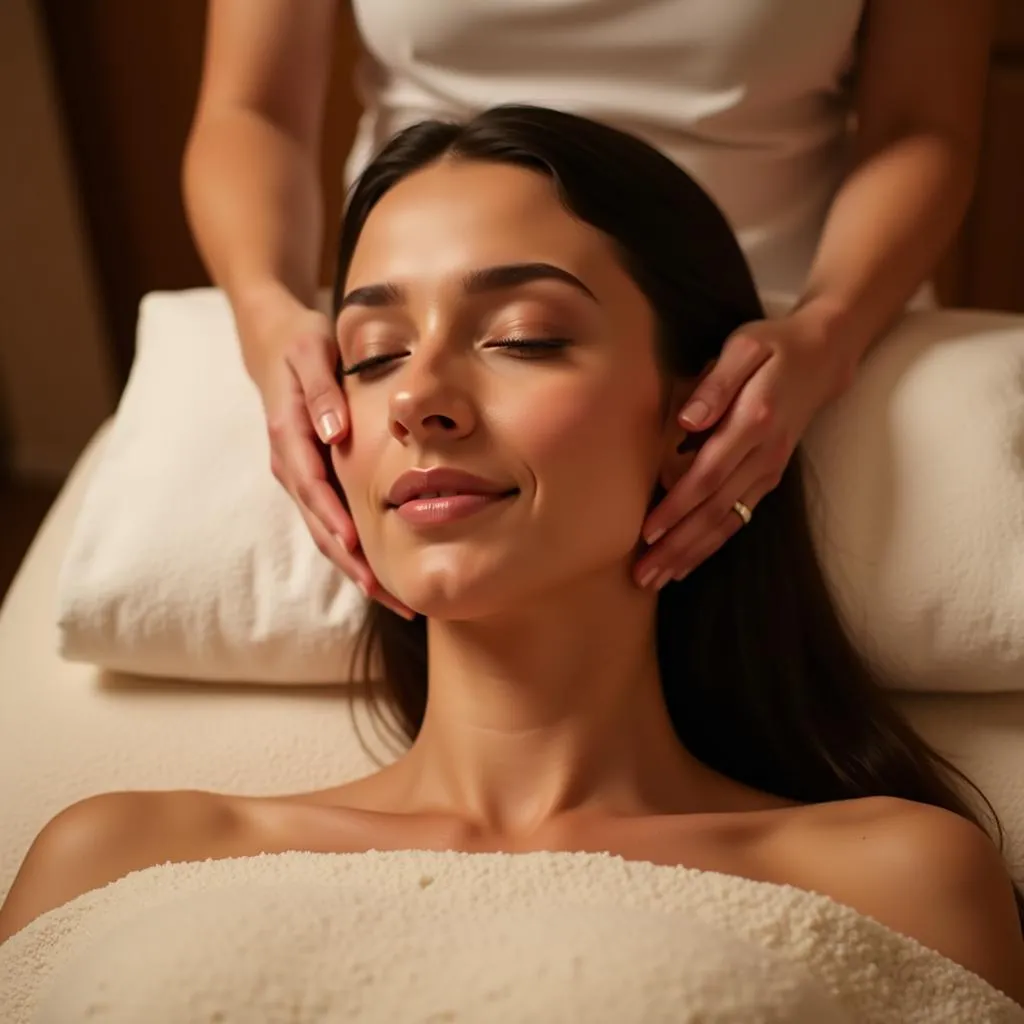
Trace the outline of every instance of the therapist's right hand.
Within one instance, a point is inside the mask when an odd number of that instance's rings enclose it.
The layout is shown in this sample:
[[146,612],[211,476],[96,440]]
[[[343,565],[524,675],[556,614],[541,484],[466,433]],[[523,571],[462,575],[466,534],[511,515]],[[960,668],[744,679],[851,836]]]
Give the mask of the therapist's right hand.
[[355,581],[368,596],[408,619],[415,614],[381,586],[363,555],[354,523],[327,477],[334,472],[317,439],[330,446],[346,438],[349,426],[346,400],[335,376],[339,353],[328,318],[319,311],[302,308],[275,322],[271,328],[281,342],[259,346],[264,354],[253,377],[262,396],[270,443],[272,473],[295,501],[319,550],[345,574]]

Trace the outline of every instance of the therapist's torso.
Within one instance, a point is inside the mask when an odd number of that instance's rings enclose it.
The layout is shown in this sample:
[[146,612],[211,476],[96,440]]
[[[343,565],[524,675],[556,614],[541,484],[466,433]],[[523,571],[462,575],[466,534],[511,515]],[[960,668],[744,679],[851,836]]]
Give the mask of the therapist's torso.
[[352,0],[365,54],[356,78],[365,109],[346,171],[350,182],[387,138],[407,125],[428,117],[463,119],[492,105],[531,102],[590,116],[647,139],[688,170],[717,201],[735,229],[761,288],[795,294],[801,289],[829,205],[847,166],[850,99],[848,83],[863,0]]

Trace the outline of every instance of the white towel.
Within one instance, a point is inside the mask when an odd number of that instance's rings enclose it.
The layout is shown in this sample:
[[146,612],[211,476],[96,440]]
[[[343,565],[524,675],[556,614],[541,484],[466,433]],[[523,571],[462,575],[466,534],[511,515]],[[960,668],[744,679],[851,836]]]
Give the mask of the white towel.
[[0,947],[0,1000],[10,1024],[242,1022],[505,1022],[586,1020],[590,1024],[629,1024],[641,1021],[811,1024],[857,1022],[888,1024],[1021,1024],[1024,1011],[975,974],[832,899],[795,888],[693,869],[656,866],[605,854],[560,853],[490,854],[372,851],[358,854],[291,853],[158,866],[134,873],[42,916]]
[[355,635],[363,616],[364,602],[356,586],[320,554],[294,502],[272,476],[266,425],[258,392],[245,374],[230,307],[223,293],[213,288],[148,295],[141,303],[135,361],[101,456],[92,472],[62,566],[57,595],[61,655],[70,660],[90,662],[121,672],[214,682],[326,683],[347,681]]

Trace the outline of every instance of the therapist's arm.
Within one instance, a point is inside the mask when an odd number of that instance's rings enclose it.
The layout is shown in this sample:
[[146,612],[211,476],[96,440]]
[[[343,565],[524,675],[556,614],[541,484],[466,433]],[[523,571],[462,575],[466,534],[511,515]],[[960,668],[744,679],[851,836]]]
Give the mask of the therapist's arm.
[[821,326],[822,343],[841,347],[848,378],[868,347],[890,324],[947,251],[964,216],[973,191],[980,142],[988,64],[994,18],[994,0],[870,0],[866,5],[866,25],[858,61],[856,164],[833,201],[798,309]]
[[787,316],[742,325],[727,340],[711,372],[700,382],[679,418],[685,429],[704,433],[714,428],[692,465],[647,518],[641,533],[651,547],[633,568],[639,585],[680,579],[714,553],[743,523],[733,512],[737,499],[751,510],[778,483],[796,447],[817,412],[851,385],[863,354],[899,314],[948,249],[972,195],[980,141],[994,0],[868,0],[857,64],[857,125],[855,163],[832,202],[803,294]]
[[347,407],[336,377],[338,350],[332,322],[316,305],[324,225],[323,200],[319,172],[323,122],[337,24],[338,0],[210,0],[204,67],[197,110],[183,165],[183,193],[194,237],[214,281],[223,288],[231,302],[246,368],[261,394],[270,446],[270,469],[295,502],[318,549],[370,595],[406,617],[412,613],[384,592],[364,558],[353,523],[334,488],[329,461],[316,442],[337,443],[347,437]]
[[195,240],[214,281],[226,291],[239,321],[241,342],[250,373],[257,369],[278,336],[269,326],[315,304],[323,230],[323,204],[319,172],[321,138],[338,3],[329,0],[210,0],[203,74],[197,109],[183,164],[183,187],[186,209]]

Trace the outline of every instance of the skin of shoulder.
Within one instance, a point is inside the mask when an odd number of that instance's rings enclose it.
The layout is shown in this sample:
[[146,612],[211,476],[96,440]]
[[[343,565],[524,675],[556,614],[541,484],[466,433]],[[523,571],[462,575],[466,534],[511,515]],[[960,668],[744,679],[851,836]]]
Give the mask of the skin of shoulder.
[[974,972],[1024,1006],[1024,938],[1017,912],[1012,881],[999,849],[983,829],[954,812],[913,801],[887,797],[874,797],[821,806],[819,841],[806,843],[814,861],[804,872],[809,889],[822,893],[917,941]]
[[86,892],[98,889],[132,872],[170,861],[183,861],[209,858],[235,827],[231,803],[217,794],[195,791],[125,791],[99,794],[74,803],[54,816],[43,828],[29,848],[0,912],[0,944],[38,917]]

